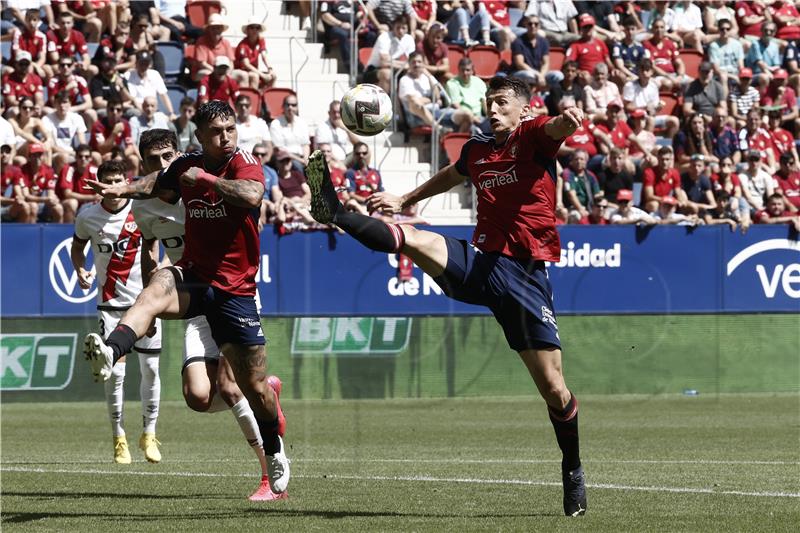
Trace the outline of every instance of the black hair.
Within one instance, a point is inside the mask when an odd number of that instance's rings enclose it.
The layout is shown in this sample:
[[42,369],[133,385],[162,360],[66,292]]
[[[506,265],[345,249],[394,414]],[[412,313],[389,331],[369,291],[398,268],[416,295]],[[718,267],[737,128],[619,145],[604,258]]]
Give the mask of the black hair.
[[127,162],[118,160],[110,160],[102,163],[97,171],[98,180],[102,180],[104,177],[118,174],[125,176],[127,169]]
[[117,94],[116,94],[109,96],[109,97],[107,101],[107,107],[111,107],[117,105],[118,105],[122,106],[123,102],[121,97]]
[[141,135],[139,143],[139,152],[143,155],[148,149],[170,147],[177,152],[178,147],[176,134],[172,131],[167,129],[152,129],[144,132]]
[[631,15],[627,15],[623,18],[622,22],[622,26],[624,27],[633,26],[638,27],[637,23],[636,18]]
[[68,91],[64,90],[58,92],[55,96],[54,100],[57,102],[68,101],[70,100],[70,97]]
[[495,76],[488,82],[486,94],[487,98],[491,94],[503,90],[511,90],[519,99],[524,101],[524,104],[528,104],[531,97],[530,86],[525,82],[516,78],[505,76]]
[[75,149],[75,154],[79,154],[83,152],[89,152],[91,155],[91,148],[88,144],[84,144],[86,143],[78,145]]
[[198,129],[205,129],[211,121],[219,117],[226,118],[235,118],[235,112],[228,103],[220,100],[211,100],[199,106],[194,121]]

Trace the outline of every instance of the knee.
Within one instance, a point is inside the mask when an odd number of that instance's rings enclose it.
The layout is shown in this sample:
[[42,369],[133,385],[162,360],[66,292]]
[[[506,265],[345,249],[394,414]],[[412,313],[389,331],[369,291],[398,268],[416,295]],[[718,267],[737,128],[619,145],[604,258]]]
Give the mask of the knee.
[[196,412],[207,412],[211,403],[211,399],[208,395],[208,393],[204,394],[195,391],[188,387],[184,387],[183,393],[186,405],[192,410]]

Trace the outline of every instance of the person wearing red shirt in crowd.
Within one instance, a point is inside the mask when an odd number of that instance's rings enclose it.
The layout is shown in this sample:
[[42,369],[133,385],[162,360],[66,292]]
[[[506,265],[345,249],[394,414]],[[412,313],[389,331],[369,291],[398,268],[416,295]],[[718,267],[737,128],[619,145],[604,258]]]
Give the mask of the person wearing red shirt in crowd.
[[109,36],[101,40],[97,51],[92,59],[92,63],[99,68],[104,58],[112,57],[115,62],[115,70],[121,73],[127,72],[135,67],[136,57],[136,49],[130,36],[130,29],[128,25],[119,24],[114,31],[113,36]]
[[218,56],[215,60],[215,66],[213,72],[202,79],[199,86],[197,102],[198,106],[211,100],[219,100],[227,102],[231,105],[235,102],[239,95],[239,84],[228,74],[231,64],[228,56]]
[[590,15],[585,13],[577,17],[581,35],[580,39],[572,43],[567,50],[565,60],[577,62],[580,71],[579,76],[584,80],[585,84],[591,82],[591,74],[598,63],[605,63],[609,68],[613,68],[608,49],[604,42],[595,36],[595,19]]
[[[558,152],[558,156],[564,165],[566,162],[575,151],[580,150],[584,150],[588,155],[590,159],[598,154],[598,150],[594,133],[596,126],[585,117],[580,127],[577,128],[573,134],[565,139]],[[563,110],[575,105],[574,98],[567,96],[562,98],[559,104],[559,110]]]
[[0,188],[2,192],[0,199],[0,210],[3,222],[17,221],[23,223],[36,223],[36,205],[25,201],[23,189],[24,177],[20,168],[12,163],[12,146],[5,144],[0,147]]
[[772,20],[777,24],[778,28],[776,38],[788,41],[795,41],[800,40],[800,13],[792,1],[782,0],[777,0],[767,7],[772,16]]
[[745,127],[741,129],[738,133],[739,144],[738,149],[744,153],[750,150],[756,150],[760,152],[762,157],[762,161],[766,160],[766,163],[771,171],[777,168],[775,149],[770,134],[762,125],[763,124],[760,111],[754,107],[749,110],[746,116]]
[[261,35],[267,28],[261,23],[258,17],[251,17],[246,25],[242,26],[242,30],[245,36],[236,47],[235,52],[234,68],[246,73],[246,81],[250,87],[257,90],[270,87],[275,84],[276,76],[268,60],[265,40]]
[[735,6],[735,12],[740,31],[740,37],[752,36],[758,39],[761,35],[761,29],[762,25],[767,19],[766,14],[767,8],[764,3],[749,0],[737,2]]
[[16,61],[16,55],[18,51],[23,50],[29,52],[32,57],[32,67],[35,73],[45,79],[53,75],[53,71],[51,67],[46,64],[47,54],[47,39],[44,33],[38,30],[41,19],[38,9],[28,9],[25,15],[25,25],[24,29],[15,28],[12,32],[11,56],[10,58],[12,62]]
[[509,0],[480,0],[482,4],[489,16],[490,30],[490,37],[500,51],[506,50],[510,49],[511,42],[515,40],[516,36],[510,27],[510,15],[508,9]]
[[288,222],[303,222],[310,225],[315,223],[309,212],[310,206],[311,192],[302,172],[293,169],[291,154],[284,148],[278,148],[275,153],[275,160],[277,165],[278,185],[281,193],[281,197],[276,206],[276,220],[283,228],[280,233],[284,234],[289,231],[284,225]]
[[772,75],[772,79],[760,101],[761,106],[782,106],[781,119],[783,125],[789,128],[800,128],[800,111],[795,90],[787,85],[788,73],[786,70],[781,68],[774,71]]
[[374,193],[380,192],[384,190],[380,172],[376,169],[370,167],[370,153],[369,148],[364,142],[359,142],[353,145],[353,154],[352,165],[346,172],[346,178],[349,180],[352,187],[351,202],[356,203],[358,207],[351,206],[351,209],[365,214],[367,211],[366,206],[368,198]]
[[654,22],[652,26],[653,37],[643,43],[645,49],[649,52],[655,74],[655,78],[661,89],[677,89],[684,82],[685,74],[685,66],[679,56],[679,52],[673,41],[666,37],[666,26],[663,18]]
[[326,162],[329,166],[331,174],[331,180],[337,194],[338,199],[346,209],[357,211],[363,214],[368,214],[364,207],[351,197],[353,190],[353,185],[346,175],[347,169],[343,162],[335,158],[330,143],[319,143],[318,148],[325,157]]
[[49,105],[55,109],[56,105],[55,96],[64,91],[69,95],[69,99],[71,106],[71,111],[80,114],[88,125],[92,125],[97,119],[97,113],[93,107],[93,103],[86,80],[73,72],[75,62],[73,57],[66,56],[59,59],[57,70],[57,75],[49,79],[48,84],[48,95],[50,95]]
[[39,143],[31,143],[28,149],[28,161],[21,169],[23,178],[21,183],[25,201],[34,204],[36,216],[39,220],[50,222],[61,223],[63,219],[63,208],[56,193],[56,189],[58,181],[52,168],[42,163],[42,158],[45,150],[43,145]]
[[435,0],[412,0],[411,2],[416,20],[416,28],[414,34],[415,41],[419,42],[423,40],[426,33],[436,21],[437,9]]
[[786,204],[783,197],[778,193],[774,193],[768,197],[765,208],[756,212],[753,217],[754,222],[758,224],[788,224],[792,226],[796,232],[800,232],[800,216],[796,213],[786,209]]
[[531,98],[529,103],[530,109],[530,116],[534,118],[541,115],[548,115],[548,109],[546,103],[539,90],[539,79],[537,75],[535,83],[529,83],[531,91]]
[[[194,75],[194,80],[199,81],[214,70],[215,64],[215,59],[220,56],[226,56],[230,61],[229,66],[232,64],[236,57],[234,49],[228,40],[223,37],[223,32],[227,31],[228,27],[223,18],[219,13],[214,13],[209,16],[203,35],[196,41],[195,52],[195,59],[198,65],[196,73]],[[240,71],[235,71],[233,75],[242,76],[238,79],[246,79],[247,73]]]
[[14,71],[2,77],[2,92],[3,102],[8,111],[7,117],[12,117],[17,115],[18,111],[17,107],[22,97],[30,97],[36,106],[41,108],[44,104],[43,86],[42,79],[37,75],[30,71],[32,62],[30,53],[24,50],[17,51],[17,60],[15,66]]
[[800,210],[800,172],[797,165],[798,159],[796,155],[789,152],[782,152],[779,160],[780,167],[777,173],[773,176],[777,183],[780,192],[786,201],[788,210],[796,212]]
[[90,131],[90,147],[107,161],[111,156],[112,147],[118,146],[130,163],[131,168],[138,169],[139,161],[130,126],[127,120],[122,117],[123,109],[121,98],[117,97],[109,98],[106,116],[95,122]]
[[677,169],[674,168],[674,154],[672,148],[668,146],[662,146],[658,152],[658,166],[644,169],[643,180],[643,195],[642,202],[644,210],[648,212],[653,212],[658,209],[661,197],[672,195],[677,197],[677,193],[681,188],[681,179]]
[[447,45],[444,42],[444,38],[445,30],[444,26],[437,22],[431,25],[425,35],[424,39],[417,43],[416,50],[423,59],[424,68],[441,82],[445,83],[449,78],[455,77],[450,72],[450,68]]
[[86,206],[96,203],[100,198],[88,185],[88,180],[97,180],[97,168],[92,162],[91,148],[85,144],[77,146],[74,164],[62,166],[56,191],[64,209],[64,223],[73,223],[77,213]]
[[582,225],[584,223],[594,225],[606,225],[610,223],[606,217],[606,212],[609,206],[608,202],[604,196],[598,196],[592,204],[590,212],[585,221],[581,221]]
[[[624,105],[621,99],[617,98],[608,103],[606,120],[601,122],[597,123],[593,132],[599,151],[607,154],[612,148],[616,147],[623,150],[627,156],[633,143],[636,142],[636,137],[632,129],[628,126],[623,113]],[[635,166],[630,158],[626,157],[625,165],[625,169],[633,174],[636,171]],[[597,165],[597,159],[590,161],[589,168],[594,171],[598,170]]]
[[[111,28],[111,9],[116,13],[117,6],[114,6],[110,0],[93,0],[89,1],[77,0],[51,0],[55,11],[60,12],[69,12],[73,15],[76,29],[86,36],[89,42],[98,42],[104,26]],[[100,17],[104,17],[102,21]]]
[[50,29],[47,34],[47,43],[48,63],[55,65],[62,57],[80,57],[80,72],[85,78],[90,78],[98,73],[98,68],[91,64],[86,40],[83,34],[74,29],[74,17],[69,11],[63,11],[57,15],[58,27],[56,31]]
[[780,155],[788,153],[798,159],[798,154],[796,149],[794,137],[791,132],[781,128],[782,120],[782,116],[779,110],[769,111],[769,127],[768,129],[775,152]]

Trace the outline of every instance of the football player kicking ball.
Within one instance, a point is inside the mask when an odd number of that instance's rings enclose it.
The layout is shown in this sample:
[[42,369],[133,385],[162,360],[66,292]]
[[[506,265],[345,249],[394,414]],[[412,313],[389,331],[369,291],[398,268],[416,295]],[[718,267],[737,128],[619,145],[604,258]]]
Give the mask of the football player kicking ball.
[[528,120],[530,93],[527,84],[513,78],[495,77],[487,84],[486,101],[493,137],[473,137],[464,145],[459,160],[435,174],[431,179],[410,193],[399,197],[383,192],[375,194],[368,199],[368,208],[390,214],[459,185],[469,176],[476,189],[478,201],[477,222],[472,243],[405,225],[387,224],[377,219],[344,210],[338,200],[321,152],[312,153],[306,172],[312,195],[312,214],[319,223],[335,224],[372,250],[407,255],[440,285],[447,295],[460,301],[488,307],[502,327],[510,347],[518,352],[546,404],[562,454],[563,508],[567,516],[584,515],[587,507],[585,478],[579,455],[578,422],[578,403],[567,387],[562,374],[560,345],[551,289],[544,261],[560,261],[560,244],[554,217],[556,177],[555,157],[561,143],[581,125],[584,113],[575,107],[568,108],[558,117],[539,117]]
[[[106,198],[80,212],[76,219],[70,254],[81,287],[87,289],[91,286],[93,274],[85,269],[87,243],[91,242],[98,282],[97,309],[100,335],[105,338],[115,329],[125,310],[131,306],[142,289],[141,259],[142,255],[141,234],[131,212],[131,200]],[[139,444],[149,462],[159,463],[161,456],[155,434],[160,400],[159,358],[161,347],[160,324],[156,320],[154,333],[141,339],[124,352],[105,381],[104,390],[113,432],[114,462],[122,464],[132,463],[123,424],[123,387],[126,370],[125,355],[133,348],[138,352],[141,377],[140,389],[144,427]],[[108,161],[99,166],[97,178],[107,186],[125,183],[126,166],[122,162]]]
[[[289,493],[274,494],[269,487],[266,459],[258,429],[252,410],[236,384],[231,368],[224,357],[220,357],[205,316],[200,315],[186,321],[182,371],[183,393],[187,406],[196,411],[208,413],[231,409],[246,439],[258,457],[262,472],[261,483],[257,491],[250,496],[250,501],[265,501],[287,498]],[[183,254],[185,210],[179,196],[168,191],[159,198],[134,200],[132,210],[134,218],[141,232],[143,244],[142,269],[145,286],[156,269],[177,263]],[[153,129],[142,133],[139,148],[145,173],[156,172],[167,168],[179,155],[175,133],[166,129]],[[285,424],[279,401],[281,382],[276,376],[269,376],[268,383],[275,392],[279,417],[279,436],[284,436]],[[158,259],[158,242],[164,246],[165,258],[160,265]]]
[[[263,441],[270,487],[274,493],[285,493],[290,477],[290,468],[279,432],[278,404],[275,392],[267,383],[265,342],[255,300],[255,279],[260,257],[258,214],[264,191],[264,179],[261,165],[252,155],[237,148],[237,135],[234,110],[225,102],[213,100],[200,106],[195,117],[196,136],[202,146],[203,152],[180,155],[166,170],[142,178],[140,186],[157,196],[164,190],[179,192],[185,211],[185,236],[184,253],[176,264],[156,271],[148,284],[105,341],[94,334],[87,336],[85,351],[95,373],[106,380],[117,360],[146,333],[155,318],[180,319],[205,315],[213,338],[231,369],[237,383],[252,409]],[[99,182],[88,182],[107,199],[131,192],[125,184],[110,188]]]

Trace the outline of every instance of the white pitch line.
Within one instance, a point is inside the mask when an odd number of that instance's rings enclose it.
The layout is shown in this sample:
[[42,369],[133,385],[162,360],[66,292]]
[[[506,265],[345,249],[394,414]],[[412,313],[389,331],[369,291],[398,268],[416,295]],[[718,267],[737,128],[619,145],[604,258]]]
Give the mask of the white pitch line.
[[[362,481],[386,481],[487,484],[537,486],[546,486],[561,487],[561,483],[533,480],[502,479],[459,478],[424,476],[360,476],[329,474],[312,476],[295,474],[294,478],[317,479],[321,477],[325,479]],[[724,495],[756,497],[771,497],[800,498],[800,493],[789,492],[721,490],[681,487],[636,486],[598,483],[594,484],[589,483],[587,488],[630,491],[665,492],[670,493]],[[254,477],[246,474],[222,474],[178,472],[155,472],[109,471],[96,469],[84,470],[2,467],[2,472],[57,474],[76,474],[80,475],[95,474],[116,475],[223,478],[230,477]]]

